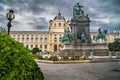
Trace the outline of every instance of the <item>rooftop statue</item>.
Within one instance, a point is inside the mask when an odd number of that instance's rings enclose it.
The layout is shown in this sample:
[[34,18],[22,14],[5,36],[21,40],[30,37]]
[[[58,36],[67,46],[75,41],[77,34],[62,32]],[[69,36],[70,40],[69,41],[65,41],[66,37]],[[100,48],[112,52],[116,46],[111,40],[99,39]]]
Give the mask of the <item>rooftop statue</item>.
[[93,41],[94,39],[97,43],[100,38],[101,38],[103,42],[104,39],[105,44],[107,39],[106,38],[107,30],[105,30],[102,32],[100,27],[98,30],[98,31],[99,33],[98,34],[93,36]]
[[75,15],[80,16],[84,16],[84,13],[82,9],[80,9],[84,6],[80,6],[78,2],[73,8],[73,17],[77,16]]
[[72,34],[69,29],[70,28],[65,28],[64,31],[64,35],[60,37],[59,41],[60,40],[62,42],[72,42],[74,39]]

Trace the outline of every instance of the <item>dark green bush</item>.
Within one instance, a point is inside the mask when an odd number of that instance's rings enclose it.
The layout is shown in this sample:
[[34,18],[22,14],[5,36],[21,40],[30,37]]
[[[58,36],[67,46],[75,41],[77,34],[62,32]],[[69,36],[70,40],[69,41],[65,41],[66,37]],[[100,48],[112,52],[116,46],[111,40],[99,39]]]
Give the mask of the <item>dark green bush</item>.
[[32,55],[28,49],[24,47],[24,45],[23,44],[16,41],[6,34],[4,33],[0,33],[0,80],[44,80],[44,78],[43,74],[40,70],[38,66],[34,60],[33,61]]
[[41,50],[37,47],[36,47],[31,50],[32,54],[36,54],[38,52],[42,52],[42,50]]

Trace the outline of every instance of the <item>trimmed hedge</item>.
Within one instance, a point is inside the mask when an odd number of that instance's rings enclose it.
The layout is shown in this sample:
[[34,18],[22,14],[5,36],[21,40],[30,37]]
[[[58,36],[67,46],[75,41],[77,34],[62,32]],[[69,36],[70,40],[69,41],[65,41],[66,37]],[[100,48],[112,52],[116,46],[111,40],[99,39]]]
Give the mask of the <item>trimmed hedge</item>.
[[13,39],[8,35],[4,33],[0,33],[0,80],[44,80],[44,78],[43,74],[36,63],[32,57],[32,55],[28,49],[24,47],[24,45],[23,44],[18,42]]

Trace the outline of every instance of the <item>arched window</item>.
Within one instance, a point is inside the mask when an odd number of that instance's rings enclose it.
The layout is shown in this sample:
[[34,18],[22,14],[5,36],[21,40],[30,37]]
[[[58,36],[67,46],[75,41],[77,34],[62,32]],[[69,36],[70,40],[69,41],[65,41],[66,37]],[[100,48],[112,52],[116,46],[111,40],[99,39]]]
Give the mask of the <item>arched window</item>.
[[61,27],[61,23],[59,23],[59,27]]
[[54,45],[54,51],[57,51],[57,45]]

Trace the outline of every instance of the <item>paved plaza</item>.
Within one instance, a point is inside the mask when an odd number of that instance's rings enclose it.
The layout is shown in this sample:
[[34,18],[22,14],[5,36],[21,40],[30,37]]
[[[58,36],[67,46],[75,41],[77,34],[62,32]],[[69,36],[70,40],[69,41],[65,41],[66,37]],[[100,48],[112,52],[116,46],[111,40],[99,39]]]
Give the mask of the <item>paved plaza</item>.
[[38,64],[43,72],[45,77],[45,80],[120,80],[120,71],[119,73],[120,67],[120,62],[104,62],[100,63],[87,63],[71,64],[54,64],[38,63]]

